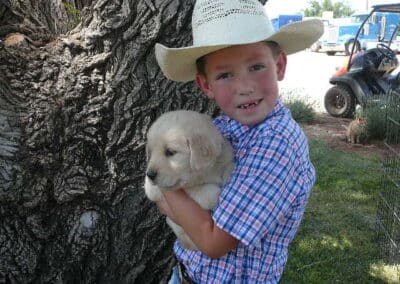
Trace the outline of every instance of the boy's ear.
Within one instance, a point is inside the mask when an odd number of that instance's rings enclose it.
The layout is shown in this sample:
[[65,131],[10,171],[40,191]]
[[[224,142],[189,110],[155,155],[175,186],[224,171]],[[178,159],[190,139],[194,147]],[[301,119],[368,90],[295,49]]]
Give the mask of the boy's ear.
[[287,56],[285,52],[283,51],[281,51],[278,56],[276,63],[277,71],[277,77],[278,81],[282,81],[284,78],[286,69],[287,61]]
[[198,86],[209,99],[214,99],[214,96],[212,92],[209,87],[208,81],[205,75],[197,73],[196,76],[196,83]]

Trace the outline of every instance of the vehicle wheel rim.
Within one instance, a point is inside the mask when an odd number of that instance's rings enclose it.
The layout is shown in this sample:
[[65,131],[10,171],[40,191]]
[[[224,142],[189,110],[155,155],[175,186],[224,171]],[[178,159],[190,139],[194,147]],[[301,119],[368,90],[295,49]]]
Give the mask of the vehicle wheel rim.
[[346,105],[346,101],[344,97],[345,96],[339,95],[337,95],[332,98],[332,104],[335,108],[340,109],[344,108]]

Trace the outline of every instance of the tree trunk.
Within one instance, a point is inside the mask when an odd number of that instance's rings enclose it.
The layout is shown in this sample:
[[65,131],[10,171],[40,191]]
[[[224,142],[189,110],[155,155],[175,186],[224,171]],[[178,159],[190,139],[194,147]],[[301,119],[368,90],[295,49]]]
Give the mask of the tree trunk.
[[[194,0],[134,0],[97,1],[79,0],[63,3],[59,0],[26,1],[22,0],[4,0],[0,5],[0,38],[4,38],[0,46],[0,283],[4,278],[6,283],[166,283],[173,263],[172,244],[175,238],[154,204],[147,200],[142,189],[145,165],[145,135],[149,126],[161,113],[176,109],[190,109],[215,115],[218,111],[213,103],[208,102],[193,83],[174,83],[165,78],[157,66],[154,55],[154,46],[157,41],[173,47],[191,45],[191,16]],[[11,40],[10,33],[23,33],[23,38]],[[79,25],[67,33],[79,21]]]

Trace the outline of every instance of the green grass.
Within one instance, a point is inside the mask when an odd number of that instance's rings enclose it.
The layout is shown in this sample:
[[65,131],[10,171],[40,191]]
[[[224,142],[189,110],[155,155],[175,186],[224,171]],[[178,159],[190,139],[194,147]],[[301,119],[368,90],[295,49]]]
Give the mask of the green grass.
[[381,177],[381,160],[377,157],[364,158],[358,155],[331,149],[322,142],[314,140],[310,142],[310,154],[317,172],[317,177],[301,227],[289,250],[289,260],[280,283],[319,283],[400,283],[400,267],[387,266],[383,263],[376,238],[375,224],[377,195],[380,189]]

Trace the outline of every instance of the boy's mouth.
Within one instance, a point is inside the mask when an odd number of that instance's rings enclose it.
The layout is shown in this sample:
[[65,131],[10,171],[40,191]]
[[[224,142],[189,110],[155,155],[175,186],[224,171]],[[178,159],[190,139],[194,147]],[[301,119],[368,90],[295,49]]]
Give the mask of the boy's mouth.
[[249,103],[239,105],[238,108],[243,109],[247,109],[252,108],[258,105],[262,100],[263,99],[259,99],[259,100]]

